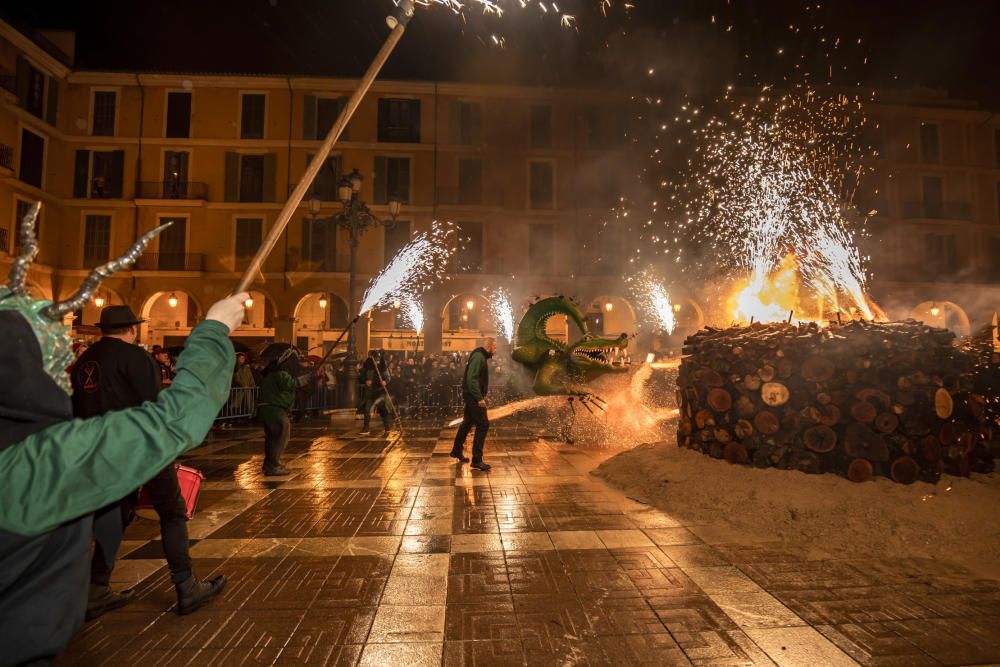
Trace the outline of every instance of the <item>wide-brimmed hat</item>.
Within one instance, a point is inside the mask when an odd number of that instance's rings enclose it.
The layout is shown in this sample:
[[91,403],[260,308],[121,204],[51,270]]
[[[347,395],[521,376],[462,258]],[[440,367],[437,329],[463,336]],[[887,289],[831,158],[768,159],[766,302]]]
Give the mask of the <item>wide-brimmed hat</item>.
[[139,324],[145,321],[136,316],[129,306],[125,305],[112,305],[102,309],[100,316],[100,321],[95,326],[101,329],[113,329],[126,327]]

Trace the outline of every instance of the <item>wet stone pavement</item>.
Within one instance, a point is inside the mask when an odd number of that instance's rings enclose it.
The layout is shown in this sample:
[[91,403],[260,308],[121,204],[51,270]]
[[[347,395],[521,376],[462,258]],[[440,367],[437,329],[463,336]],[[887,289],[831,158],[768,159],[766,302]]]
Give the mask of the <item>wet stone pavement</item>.
[[931,562],[836,559],[817,551],[793,551],[774,543],[752,543],[717,526],[684,525],[666,514],[630,500],[587,474],[611,452],[573,447],[538,438],[529,424],[495,425],[487,445],[488,475],[460,466],[448,456],[455,429],[408,422],[405,438],[358,437],[355,424],[295,425],[286,460],[293,473],[284,479],[260,475],[262,442],[259,430],[225,430],[183,460],[207,475],[198,512],[189,525],[195,569],[202,578],[225,572],[231,582],[222,597],[190,616],[178,617],[155,521],[133,523],[115,577],[115,587],[138,586],[135,602],[86,625],[58,664],[63,665],[624,665],[964,665],[1000,663],[1000,585]]

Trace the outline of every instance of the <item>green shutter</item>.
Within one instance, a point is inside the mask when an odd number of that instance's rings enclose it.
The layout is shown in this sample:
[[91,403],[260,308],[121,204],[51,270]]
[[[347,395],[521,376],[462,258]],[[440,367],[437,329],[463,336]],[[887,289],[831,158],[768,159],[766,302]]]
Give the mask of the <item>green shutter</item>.
[[16,90],[18,98],[18,103],[22,108],[26,108],[28,99],[30,70],[31,66],[23,56],[18,56],[16,75]]
[[379,204],[385,204],[387,201],[387,158],[379,156],[375,157],[374,190],[374,203]]
[[73,194],[74,198],[87,198],[88,194],[88,183],[90,154],[90,150],[77,150],[75,155],[74,184]]
[[313,95],[305,95],[304,99],[303,122],[303,138],[307,140],[312,140],[317,138],[316,134],[317,114],[317,98]]
[[235,152],[226,152],[225,157],[225,188],[224,201],[230,202],[234,202],[238,201],[239,195],[239,154]]
[[57,122],[58,96],[58,81],[54,79],[48,79],[48,94],[46,112],[46,120],[51,126],[56,126]]
[[123,197],[124,163],[124,158],[125,154],[124,150],[117,150],[112,152],[110,183],[111,198],[119,199]]
[[263,202],[272,202],[276,201],[276,154],[269,153],[264,156],[263,165]]

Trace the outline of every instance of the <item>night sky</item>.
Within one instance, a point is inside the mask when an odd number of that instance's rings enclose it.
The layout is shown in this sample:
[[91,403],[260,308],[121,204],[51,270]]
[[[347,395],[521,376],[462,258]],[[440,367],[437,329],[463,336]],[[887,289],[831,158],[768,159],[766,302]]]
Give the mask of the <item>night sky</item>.
[[[690,95],[715,94],[721,84],[751,85],[802,81],[804,71],[818,83],[835,64],[834,81],[845,86],[859,83],[884,89],[920,86],[948,89],[951,94],[1000,109],[1000,2],[981,0],[840,0],[821,5],[791,0],[634,0],[635,8],[626,14],[620,1],[607,19],[596,14],[597,0],[562,0],[561,9],[578,15],[580,32],[560,28],[554,19],[514,10],[501,21],[473,12],[465,21],[443,9],[421,9],[383,74],[383,78],[569,84],[576,82],[649,85],[648,68],[657,68],[656,85],[672,87]],[[363,72],[387,31],[383,21],[391,0],[103,0],[99,2],[72,0],[6,0],[0,13],[17,25],[44,28],[69,28],[77,30],[77,67],[93,69],[357,76]],[[493,34],[504,38],[505,49],[494,45]],[[837,36],[842,42],[830,51]]]

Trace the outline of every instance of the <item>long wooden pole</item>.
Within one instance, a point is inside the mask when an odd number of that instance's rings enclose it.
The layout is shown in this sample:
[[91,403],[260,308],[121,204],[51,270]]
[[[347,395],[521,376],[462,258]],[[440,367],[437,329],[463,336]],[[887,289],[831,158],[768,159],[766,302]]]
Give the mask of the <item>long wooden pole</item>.
[[[393,29],[354,92],[309,165],[281,211],[275,223],[250,263],[237,286],[234,293],[246,292],[261,271],[264,262],[275,246],[337,141],[405,31],[408,16],[405,20],[395,20]],[[412,13],[412,2],[403,2],[402,11]]]

